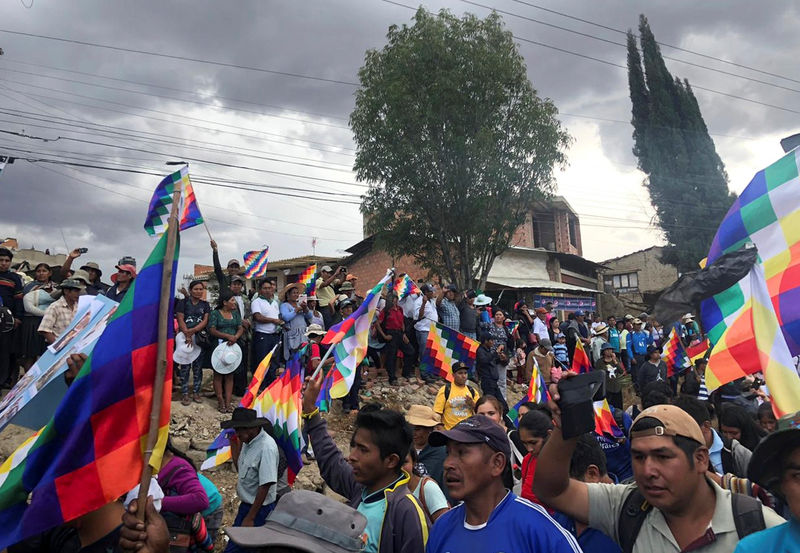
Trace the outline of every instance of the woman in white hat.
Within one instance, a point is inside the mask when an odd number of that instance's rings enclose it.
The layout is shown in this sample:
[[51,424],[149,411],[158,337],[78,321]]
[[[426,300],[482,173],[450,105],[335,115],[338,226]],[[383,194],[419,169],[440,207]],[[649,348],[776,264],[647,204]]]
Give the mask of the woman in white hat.
[[[237,304],[233,294],[229,289],[223,289],[220,293],[217,308],[211,313],[208,326],[210,334],[219,340],[221,344],[225,343],[232,348],[244,332],[244,328],[237,308]],[[233,387],[233,373],[237,367],[227,373],[227,368],[223,371],[215,366],[213,383],[218,402],[218,410],[222,413],[234,411],[231,402]],[[239,350],[239,362],[241,362],[241,350]]]
[[36,360],[46,350],[47,345],[43,337],[37,331],[47,307],[58,298],[51,295],[56,289],[56,284],[51,280],[52,271],[47,263],[39,263],[35,268],[35,279],[23,287],[23,304],[25,312],[20,329],[17,336],[18,355],[21,359],[21,364],[26,373]]
[[592,359],[592,364],[597,363],[602,356],[602,345],[608,342],[609,327],[607,323],[603,322],[599,322],[592,331],[592,336],[590,344]]
[[305,341],[305,332],[312,319],[312,314],[307,305],[306,301],[299,301],[301,291],[305,291],[305,286],[300,283],[293,283],[288,285],[282,290],[280,295],[283,302],[280,307],[280,311],[281,319],[285,322],[284,329],[284,336],[283,349],[284,359],[289,359],[299,348]]
[[[200,390],[202,382],[202,363],[201,346],[197,344],[195,336],[208,326],[211,308],[209,304],[202,299],[205,291],[205,286],[202,281],[194,280],[189,285],[189,295],[178,303],[175,309],[177,322],[180,332],[180,339],[184,340],[186,346],[192,345],[191,350],[197,349],[199,352],[187,352],[192,360],[188,364],[181,363],[178,368],[181,381],[182,404],[187,405],[192,401],[201,403]],[[191,400],[189,394],[189,383],[190,371],[194,379]],[[176,349],[180,345],[176,343]]]

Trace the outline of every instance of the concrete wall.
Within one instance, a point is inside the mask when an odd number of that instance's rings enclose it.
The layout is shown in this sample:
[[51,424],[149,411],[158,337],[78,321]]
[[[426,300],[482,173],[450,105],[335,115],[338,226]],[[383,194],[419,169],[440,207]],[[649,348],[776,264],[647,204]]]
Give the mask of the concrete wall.
[[661,290],[672,284],[678,277],[678,272],[675,266],[664,264],[660,261],[662,247],[654,247],[615,259],[602,262],[609,268],[603,271],[604,276],[634,272],[638,273],[638,286],[640,292],[651,292]]

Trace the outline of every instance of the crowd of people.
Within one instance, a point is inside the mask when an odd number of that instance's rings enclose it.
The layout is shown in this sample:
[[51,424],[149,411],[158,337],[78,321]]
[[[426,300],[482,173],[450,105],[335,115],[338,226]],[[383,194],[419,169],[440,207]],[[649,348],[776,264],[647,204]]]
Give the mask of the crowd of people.
[[[776,421],[763,381],[756,376],[737,380],[709,394],[705,386],[705,359],[671,377],[661,356],[666,330],[648,314],[602,317],[575,310],[562,319],[551,303],[532,308],[522,299],[507,312],[485,293],[420,281],[419,292],[400,299],[387,286],[371,329],[367,357],[341,407],[353,417],[348,454],[339,450],[316,403],[332,360],[316,371],[328,347],[320,342],[327,329],[350,316],[363,300],[355,294],[358,277],[343,267],[322,266],[312,297],[303,285],[292,282],[278,291],[273,280],[264,279],[248,294],[238,260],[232,258],[223,271],[213,240],[212,257],[219,289],[214,310],[207,301],[206,282],[192,281],[175,302],[177,399],[187,406],[201,401],[202,370],[211,368],[218,411],[229,415],[220,426],[234,431],[231,443],[239,503],[226,550],[444,553],[448,551],[679,552],[754,551],[758,546],[794,552],[800,543],[800,432],[798,415]],[[138,502],[116,503],[67,526],[10,548],[14,551],[122,549],[141,552],[174,550],[176,534],[191,551],[212,549],[222,520],[222,501],[215,487],[171,441],[157,479],[160,490],[145,507],[147,523],[137,521]],[[6,366],[6,384],[13,384],[12,366],[25,369],[66,326],[80,294],[101,294],[119,300],[136,277],[136,261],[121,259],[113,286],[105,287],[99,267],[91,262],[68,274],[80,251],[70,253],[57,284],[49,267],[37,266],[28,285],[10,268],[11,253],[0,249],[0,297],[14,315],[13,331],[0,334]],[[286,360],[303,347],[307,377],[302,400],[303,433],[307,438],[306,463],[316,462],[326,486],[343,497],[346,505],[312,492],[290,489],[286,459],[267,420],[232,401],[243,394],[256,366],[274,349],[263,387],[277,378]],[[562,433],[559,383],[576,377],[571,365],[581,344],[594,371],[604,372],[606,399],[622,436],[590,433],[566,439]],[[457,362],[452,367],[452,383],[420,369],[428,333],[436,322],[478,341],[475,363]],[[373,379],[384,372],[387,385],[436,386],[429,405],[415,403],[402,412],[373,403],[359,404],[362,377]],[[550,399],[517,405],[515,421],[510,416],[510,383],[524,389],[535,370],[542,376]],[[702,331],[689,313],[676,324],[685,347],[702,342]],[[68,363],[73,376],[82,360],[79,355]]]

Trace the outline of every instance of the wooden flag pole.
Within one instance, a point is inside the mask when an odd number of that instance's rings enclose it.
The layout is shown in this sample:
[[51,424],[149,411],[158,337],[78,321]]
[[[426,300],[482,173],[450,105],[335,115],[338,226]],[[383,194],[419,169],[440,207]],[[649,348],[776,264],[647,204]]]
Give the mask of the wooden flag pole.
[[168,221],[166,249],[162,267],[162,278],[159,305],[158,320],[158,337],[156,367],[149,427],[140,481],[138,500],[137,518],[143,522],[145,518],[145,508],[152,475],[152,469],[150,462],[158,437],[162,401],[164,390],[164,383],[168,361],[167,356],[167,344],[168,330],[172,322],[169,318],[169,309],[172,298],[172,291],[171,287],[175,249],[179,227],[178,212],[182,190],[180,186],[173,192],[171,212]]

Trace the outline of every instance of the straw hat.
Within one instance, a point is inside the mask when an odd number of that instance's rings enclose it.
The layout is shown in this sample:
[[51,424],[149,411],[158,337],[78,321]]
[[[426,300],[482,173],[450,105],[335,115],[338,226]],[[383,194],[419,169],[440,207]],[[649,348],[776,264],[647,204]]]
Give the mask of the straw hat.
[[599,335],[603,333],[608,331],[609,327],[606,323],[600,323],[600,324],[596,326],[594,330],[592,331],[594,335]]
[[98,276],[102,276],[102,272],[99,266],[96,262],[88,262],[79,268],[82,270],[92,269],[98,272]]
[[241,362],[242,358],[242,351],[238,344],[230,346],[224,341],[213,350],[211,358],[213,370],[218,373],[223,374],[229,374],[235,371]]
[[181,332],[175,336],[175,344],[173,356],[173,362],[183,365],[187,365],[192,363],[199,357],[202,352],[201,348],[197,347],[194,335],[192,336],[191,343],[187,344],[185,334]]
[[421,405],[411,405],[406,414],[406,421],[411,425],[432,428],[441,423],[441,419],[439,415],[433,411],[432,407]]
[[307,327],[305,334],[307,337],[318,336],[324,336],[326,333],[319,324],[312,324]]
[[302,283],[297,282],[286,285],[281,291],[280,296],[286,302],[286,296],[291,289],[296,288],[302,293],[305,289],[305,287]]

